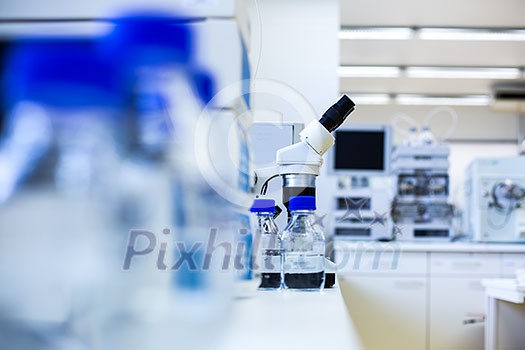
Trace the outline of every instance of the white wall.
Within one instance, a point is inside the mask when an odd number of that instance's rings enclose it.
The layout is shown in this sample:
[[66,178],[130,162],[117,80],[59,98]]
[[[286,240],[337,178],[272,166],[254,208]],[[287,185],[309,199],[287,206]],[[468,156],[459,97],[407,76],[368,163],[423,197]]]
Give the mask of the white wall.
[[335,0],[261,0],[243,2],[248,12],[250,24],[246,28],[249,38],[249,46],[254,94],[250,98],[257,120],[273,120],[281,118],[286,121],[299,121],[305,122],[320,116],[338,97],[339,85],[337,73],[339,62],[339,2]]
[[[458,117],[457,123],[454,127],[452,132],[448,138],[450,140],[472,141],[473,142],[481,140],[485,141],[510,142],[516,141],[518,136],[518,113],[497,113],[485,106],[452,106]],[[411,117],[421,124],[427,115],[436,110],[437,106],[414,106],[392,105],[361,105],[357,104],[356,110],[346,122],[360,124],[390,124],[396,116],[405,115]],[[431,119],[430,126],[437,136],[442,136],[452,125],[452,119],[450,113],[442,110]],[[404,136],[402,132],[396,131],[394,134],[394,142],[397,143],[401,142]],[[409,124],[401,123],[398,126],[406,128]]]

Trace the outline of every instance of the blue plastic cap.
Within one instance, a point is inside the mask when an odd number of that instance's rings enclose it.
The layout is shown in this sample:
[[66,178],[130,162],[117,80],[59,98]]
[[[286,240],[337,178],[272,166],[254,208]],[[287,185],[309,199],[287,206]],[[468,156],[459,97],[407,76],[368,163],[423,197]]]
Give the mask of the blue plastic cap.
[[274,212],[276,211],[275,206],[275,200],[271,199],[255,199],[250,210],[250,211],[255,213],[266,212]]
[[96,54],[93,41],[76,39],[45,38],[47,39],[31,39],[15,42],[8,52],[6,58],[4,88],[7,104],[11,105],[22,100],[31,100],[46,104],[64,107],[81,107],[90,106],[117,107],[123,104],[123,94],[111,65]]
[[113,20],[115,27],[105,40],[103,49],[120,64],[129,62],[133,65],[156,65],[173,63],[180,64],[191,62],[193,55],[193,34],[186,18],[157,12],[143,12],[126,15]]
[[112,32],[102,40],[100,47],[102,54],[106,56],[108,60],[113,62],[115,70],[128,85],[134,84],[134,78],[137,68],[146,67],[179,66],[186,74],[195,93],[204,104],[209,104],[214,94],[215,88],[213,78],[209,73],[195,66],[194,49],[194,33],[189,23],[189,19],[183,16],[155,11],[137,12],[113,20],[115,26]]
[[295,196],[297,197],[292,197],[289,202],[289,209],[290,211],[299,210],[315,210],[316,208],[316,204],[315,197],[313,196]]

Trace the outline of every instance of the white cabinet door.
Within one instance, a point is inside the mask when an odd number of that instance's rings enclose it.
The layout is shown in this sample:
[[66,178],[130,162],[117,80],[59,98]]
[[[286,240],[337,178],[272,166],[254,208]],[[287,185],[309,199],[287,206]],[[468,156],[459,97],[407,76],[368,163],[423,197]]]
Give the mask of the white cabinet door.
[[479,319],[483,316],[485,307],[484,290],[481,284],[481,277],[468,278],[464,277],[437,277],[430,279],[430,295],[429,322],[430,328],[429,337],[431,350],[466,350],[483,349],[484,343],[484,322],[478,322],[466,324],[462,323],[468,319],[472,320]]
[[462,324],[466,320],[482,319],[485,309],[484,290],[480,281],[485,278],[498,278],[500,271],[500,253],[430,253],[430,258],[429,341],[431,350],[459,350],[482,349],[484,342],[484,323],[480,322]]
[[413,252],[404,252],[397,246],[393,245],[385,247],[380,245],[367,243],[360,245],[355,249],[345,249],[345,242],[337,242],[335,253],[335,260],[339,274],[343,274],[353,276],[357,274],[362,274],[366,275],[375,274],[401,274],[421,277],[426,275],[428,270],[427,257],[427,253]]
[[426,295],[428,286],[425,277],[406,277],[389,275],[359,276],[342,275],[340,279],[340,286],[354,323],[366,349],[389,349],[418,350],[425,349],[426,337]]
[[516,269],[525,269],[525,253],[506,253],[502,254],[501,273],[501,278],[516,278]]
[[491,274],[497,277],[500,272],[500,253],[488,253],[484,254],[476,253],[430,253],[430,273],[432,277],[442,276],[440,277],[465,276],[485,276]]

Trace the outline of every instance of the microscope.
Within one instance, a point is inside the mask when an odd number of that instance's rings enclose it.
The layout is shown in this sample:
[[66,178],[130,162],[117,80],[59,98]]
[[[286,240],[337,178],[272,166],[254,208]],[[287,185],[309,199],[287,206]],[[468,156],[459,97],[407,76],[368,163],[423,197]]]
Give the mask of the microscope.
[[[322,156],[334,145],[335,137],[330,133],[338,128],[355,108],[355,104],[348,96],[344,95],[322,115],[321,119],[310,122],[300,133],[300,141],[292,145],[279,149],[276,154],[276,165],[255,170],[253,191],[257,198],[266,194],[269,181],[278,177],[282,177],[282,201],[287,210],[290,198],[297,196],[315,196],[316,178],[320,173],[320,168],[323,162]],[[288,220],[291,214],[288,210]]]

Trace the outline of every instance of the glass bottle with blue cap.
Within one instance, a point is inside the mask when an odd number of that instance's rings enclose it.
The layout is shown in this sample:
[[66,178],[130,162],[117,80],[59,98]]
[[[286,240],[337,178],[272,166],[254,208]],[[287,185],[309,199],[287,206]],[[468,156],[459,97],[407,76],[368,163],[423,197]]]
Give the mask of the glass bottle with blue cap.
[[90,339],[83,322],[92,316],[98,293],[107,287],[108,275],[115,257],[107,252],[114,248],[112,213],[115,185],[121,150],[121,114],[123,99],[110,66],[98,58],[90,41],[72,39],[24,39],[14,43],[7,55],[4,96],[9,107],[8,131],[0,147],[0,206],[0,226],[4,234],[0,236],[0,272],[2,323],[1,348],[45,348],[64,349],[60,344],[66,340],[69,349],[80,347]]
[[275,201],[272,199],[256,199],[250,209],[251,212],[256,214],[257,219],[257,223],[255,235],[255,245],[259,247],[258,252],[255,252],[256,256],[254,269],[260,272],[261,278],[259,289],[280,289],[282,278],[281,274],[282,268],[281,240],[278,228],[274,220],[275,210]]
[[324,266],[325,252],[325,238],[323,233],[318,225],[314,225],[314,213],[316,208],[315,197],[311,196],[299,196],[290,198],[289,207],[291,214],[291,219],[287,226],[284,230],[282,235],[282,239],[284,287],[290,290],[319,290],[323,289],[325,281],[325,270]]
[[162,156],[174,142],[188,148],[193,144],[185,141],[192,135],[195,118],[200,114],[203,104],[208,104],[212,98],[214,90],[212,75],[198,64],[195,55],[195,34],[186,18],[157,11],[140,11],[126,14],[113,20],[114,26],[112,30],[101,42],[101,53],[114,64],[115,70],[129,90],[132,100],[135,117],[132,121],[135,125],[143,152],[155,157]]
[[[230,268],[230,253],[221,260],[220,253],[225,246],[233,246],[233,211],[229,202],[218,194],[205,178],[198,162],[197,141],[208,136],[195,126],[204,114],[203,107],[209,105],[214,93],[212,77],[197,60],[195,47],[197,43],[195,33],[196,26],[191,24],[192,20],[167,12],[150,10],[129,13],[113,20],[114,27],[107,37],[103,38],[100,49],[113,63],[132,98],[133,121],[136,129],[141,158],[157,165],[161,163],[170,175],[170,190],[165,192],[170,196],[170,219],[162,224],[172,227],[162,239],[167,245],[174,244],[174,249],[166,249],[162,262],[172,270],[162,275],[170,277],[170,294],[148,301],[148,309],[157,310],[155,326],[148,325],[147,329],[154,329],[156,336],[148,338],[149,343],[138,343],[144,339],[139,332],[133,331],[120,339],[125,342],[136,336],[133,349],[140,349],[164,346],[168,338],[176,347],[190,350],[208,348],[213,340],[212,334],[218,331],[217,322],[227,313],[233,281],[233,274]],[[137,309],[136,317],[144,319],[144,313]]]

